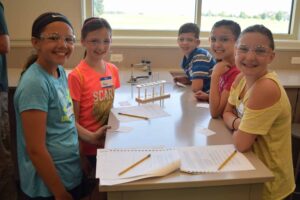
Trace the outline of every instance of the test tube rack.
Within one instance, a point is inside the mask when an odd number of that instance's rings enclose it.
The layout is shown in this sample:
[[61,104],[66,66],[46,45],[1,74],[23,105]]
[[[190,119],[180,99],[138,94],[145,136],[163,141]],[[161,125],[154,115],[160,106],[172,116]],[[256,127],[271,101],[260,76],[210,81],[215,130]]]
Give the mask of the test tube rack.
[[157,101],[161,101],[160,102],[167,98],[170,98],[170,94],[166,94],[165,91],[165,85],[166,81],[164,80],[160,80],[158,81],[145,83],[136,85],[138,91],[138,95],[135,100],[139,103],[143,104],[146,103]]

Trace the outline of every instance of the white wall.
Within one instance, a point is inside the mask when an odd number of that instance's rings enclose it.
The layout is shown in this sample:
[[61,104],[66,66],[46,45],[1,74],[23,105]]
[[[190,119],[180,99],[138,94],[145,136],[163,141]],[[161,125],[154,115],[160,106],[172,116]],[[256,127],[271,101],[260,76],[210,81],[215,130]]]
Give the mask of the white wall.
[[83,13],[81,7],[81,0],[1,0],[4,6],[4,10],[7,23],[11,40],[14,41],[19,41],[30,40],[31,36],[31,28],[34,20],[41,14],[48,11],[59,12],[65,15],[70,20],[74,27],[76,36],[79,37],[80,32],[80,28],[82,24]]

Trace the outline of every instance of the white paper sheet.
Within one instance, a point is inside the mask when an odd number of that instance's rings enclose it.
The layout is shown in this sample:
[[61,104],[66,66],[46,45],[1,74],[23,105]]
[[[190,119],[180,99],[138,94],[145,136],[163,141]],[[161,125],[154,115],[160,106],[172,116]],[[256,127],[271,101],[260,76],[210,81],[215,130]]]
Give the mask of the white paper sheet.
[[[111,185],[124,183],[145,178],[152,177],[163,176],[174,171],[180,167],[180,159],[177,150],[173,149],[155,149],[151,150],[147,149],[146,150],[122,149],[118,150],[118,149],[109,150],[105,149],[99,149],[97,153],[97,162],[96,177],[100,178],[100,185]],[[119,173],[130,166],[138,161],[150,152],[151,157],[142,162],[125,173],[120,176]]]
[[206,128],[199,126],[200,127],[196,127],[195,131],[197,134],[201,134],[206,136],[210,136],[215,134],[217,133],[213,131],[207,128]]
[[119,105],[123,107],[130,106],[131,106],[130,102],[126,101],[123,101],[119,102]]
[[181,165],[180,170],[189,173],[215,172],[233,171],[254,170],[254,167],[242,153],[238,152],[235,155],[221,170],[217,170],[221,165],[235,150],[234,146],[230,144],[231,145],[215,145],[209,146],[191,147],[187,147],[179,149],[179,152],[181,160]]
[[116,117],[120,122],[129,122],[139,120],[145,120],[143,119],[120,115],[117,113],[123,113],[128,114],[141,116],[146,117],[150,119],[158,118],[163,117],[169,116],[169,114],[164,111],[159,105],[153,104],[147,104],[145,105],[128,107],[124,107],[112,108],[111,111]]
[[197,107],[205,108],[209,108],[209,103],[197,103],[196,106]]

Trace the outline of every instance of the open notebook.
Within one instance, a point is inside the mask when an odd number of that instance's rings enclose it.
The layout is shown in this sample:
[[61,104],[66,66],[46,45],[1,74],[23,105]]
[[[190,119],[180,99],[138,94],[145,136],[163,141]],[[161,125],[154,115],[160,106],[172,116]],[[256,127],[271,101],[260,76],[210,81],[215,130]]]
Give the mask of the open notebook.
[[[158,149],[99,149],[97,153],[97,162],[96,177],[100,179],[100,185],[112,185],[124,183],[133,181],[145,178],[152,177],[164,176],[174,171],[180,167],[180,158],[178,152],[174,149],[162,149],[160,148]],[[121,175],[118,175],[126,169],[139,161],[143,161],[140,163]],[[149,154],[152,155],[147,159],[142,160]]]
[[[238,152],[228,160],[229,156],[235,151],[234,145],[211,145],[213,146],[193,147],[186,147],[174,149],[161,148],[151,149],[99,149],[97,153],[97,162],[96,177],[100,179],[100,185],[112,185],[124,183],[146,178],[164,176],[178,169],[187,173],[205,173],[231,171],[252,170],[256,169],[253,166],[243,154]],[[139,163],[123,174],[119,175],[122,172],[129,167],[134,165],[135,163]],[[228,161],[220,170],[219,168],[227,159]],[[146,156],[150,154],[150,158]]]

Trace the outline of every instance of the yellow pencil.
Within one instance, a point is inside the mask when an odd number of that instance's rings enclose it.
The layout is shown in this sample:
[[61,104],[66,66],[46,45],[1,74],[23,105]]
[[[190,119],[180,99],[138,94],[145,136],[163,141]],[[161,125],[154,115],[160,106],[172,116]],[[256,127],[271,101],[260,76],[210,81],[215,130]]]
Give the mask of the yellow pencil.
[[147,159],[151,157],[151,154],[149,154],[147,155],[140,160],[131,165],[122,171],[118,174],[120,176],[128,171],[141,163]]
[[236,149],[223,163],[219,166],[218,171],[222,169],[234,156],[237,152]]
[[147,120],[150,118],[146,117],[137,115],[128,114],[124,113],[119,113],[117,114],[122,115],[130,117],[140,118],[143,119]]

